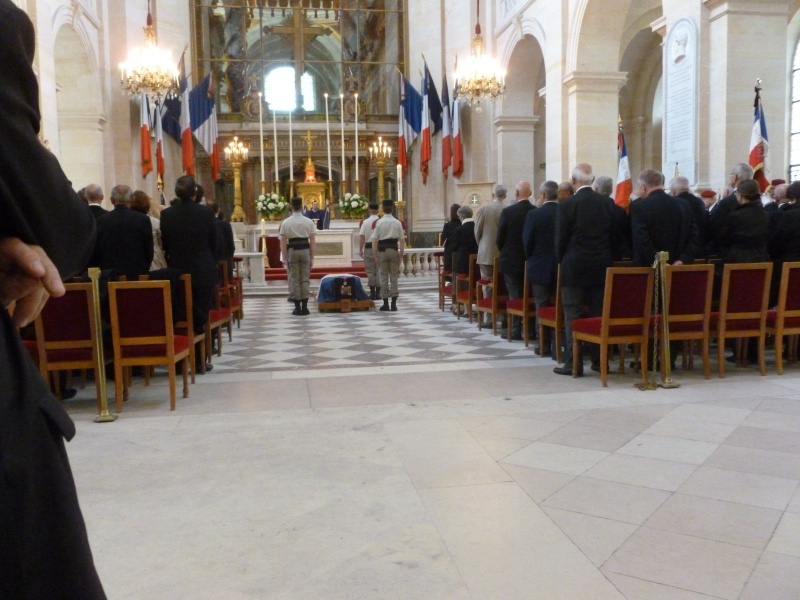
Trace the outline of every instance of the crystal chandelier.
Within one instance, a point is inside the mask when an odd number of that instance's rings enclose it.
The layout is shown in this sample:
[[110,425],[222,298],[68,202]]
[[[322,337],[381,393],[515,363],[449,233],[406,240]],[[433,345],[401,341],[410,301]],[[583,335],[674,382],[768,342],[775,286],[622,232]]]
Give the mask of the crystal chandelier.
[[156,99],[177,94],[179,88],[178,81],[178,70],[172,59],[170,51],[160,49],[157,44],[149,0],[148,1],[147,25],[144,29],[145,41],[143,48],[135,48],[130,52],[127,60],[120,64],[122,88],[132,95],[137,95],[143,92],[152,96]]
[[467,103],[476,105],[476,113],[481,111],[480,103],[484,99],[492,99],[504,93],[505,84],[505,72],[493,57],[485,54],[485,45],[481,34],[480,19],[480,0],[477,0],[477,21],[471,47],[471,54],[463,67],[456,69],[455,77],[457,81],[457,97],[466,99]]

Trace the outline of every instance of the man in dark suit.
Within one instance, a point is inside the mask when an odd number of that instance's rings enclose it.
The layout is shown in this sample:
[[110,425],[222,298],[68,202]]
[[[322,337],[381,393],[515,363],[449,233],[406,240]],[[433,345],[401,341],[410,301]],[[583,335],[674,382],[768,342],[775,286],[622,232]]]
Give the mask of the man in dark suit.
[[473,219],[473,210],[467,205],[463,205],[458,209],[457,214],[461,222],[461,226],[457,228],[453,234],[453,244],[452,248],[456,255],[456,262],[455,267],[456,273],[460,275],[469,273],[469,261],[470,255],[477,255],[478,251],[478,243],[475,238],[475,222]]
[[[96,573],[64,443],[75,435],[75,426],[60,403],[53,397],[22,343],[16,328],[32,321],[50,295],[61,296],[65,291],[60,279],[72,277],[84,269],[94,245],[95,221],[86,205],[77,196],[56,159],[37,139],[40,123],[38,82],[32,67],[35,49],[34,29],[29,17],[9,0],[0,0],[0,158],[4,167],[0,171],[0,314],[0,532],[0,598],[76,598],[98,600],[106,598]],[[16,301],[13,317],[5,309]]]
[[[516,187],[516,203],[503,209],[500,215],[497,238],[497,245],[500,251],[499,260],[499,270],[503,274],[510,299],[520,299],[523,295],[523,289],[525,265],[525,250],[523,242],[523,231],[527,213],[535,208],[530,198],[532,192],[530,183],[526,181],[520,181]],[[522,340],[522,322],[520,317],[514,317],[512,323],[512,340]]]
[[620,260],[630,256],[631,246],[629,222],[627,210],[616,204],[613,194],[614,187],[614,183],[611,177],[607,176],[598,176],[595,181],[592,187],[593,190],[606,198],[608,204],[611,208],[614,215],[615,221],[619,225],[620,237],[612,241],[612,253],[615,260]]
[[[573,375],[572,339],[572,323],[576,318],[601,316],[602,310],[606,268],[613,265],[613,246],[622,234],[622,226],[605,197],[597,193],[591,188],[594,178],[591,165],[582,162],[572,170],[572,182],[576,189],[575,194],[559,205],[556,223],[556,257],[561,263],[561,288],[565,322],[565,362],[563,367],[555,367],[554,372],[561,375]],[[592,368],[599,371],[599,348],[592,346]],[[575,365],[578,377],[583,374],[583,361]]]
[[207,207],[195,203],[197,188],[194,177],[186,175],[178,178],[175,189],[178,202],[164,210],[161,214],[162,245],[169,266],[191,275],[194,324],[197,333],[203,331],[213,304],[214,287],[217,281],[217,273],[216,256],[218,251],[219,237],[214,215]]
[[[537,310],[542,307],[551,306],[556,289],[557,263],[555,252],[555,230],[558,205],[558,184],[553,181],[545,181],[540,188],[541,204],[537,210],[532,210],[527,213],[523,233],[523,239],[527,263],[527,280],[532,289]],[[556,356],[548,340],[539,340],[540,346],[539,354],[543,356]]]
[[154,253],[153,232],[151,222],[148,216],[129,208],[133,192],[128,185],[118,185],[113,188],[111,193],[114,209],[97,219],[97,237],[92,257],[89,264],[104,270],[110,270],[126,277],[128,281],[137,281],[139,276],[149,272]]
[[690,207],[685,200],[668,195],[663,188],[664,177],[660,171],[649,169],[642,172],[637,179],[637,192],[641,199],[631,205],[630,213],[632,248],[632,258],[635,266],[652,266],[657,252],[665,251],[669,253],[669,263],[676,265],[693,263],[697,237],[696,230]]
[[691,193],[689,186],[689,182],[687,178],[680,176],[673,178],[670,182],[670,194],[675,197],[685,200],[689,206],[694,223],[696,234],[696,240],[693,252],[694,259],[707,258],[708,228],[708,222],[709,216],[703,200],[699,197]]
[[96,219],[107,214],[109,211],[102,207],[101,203],[104,198],[104,194],[102,188],[96,184],[89,184],[84,190],[84,197],[92,213]]
[[233,259],[235,252],[235,246],[233,230],[230,222],[224,220],[218,203],[214,200],[207,200],[206,206],[210,209],[215,216],[219,241],[218,246],[217,261],[223,260],[227,263],[228,277],[230,280],[233,276]]
[[710,253],[717,254],[717,239],[726,217],[738,207],[738,202],[736,194],[736,188],[739,182],[753,178],[754,171],[752,167],[745,163],[737,163],[732,167],[730,175],[730,182],[732,190],[730,195],[721,199],[709,209],[709,223]]

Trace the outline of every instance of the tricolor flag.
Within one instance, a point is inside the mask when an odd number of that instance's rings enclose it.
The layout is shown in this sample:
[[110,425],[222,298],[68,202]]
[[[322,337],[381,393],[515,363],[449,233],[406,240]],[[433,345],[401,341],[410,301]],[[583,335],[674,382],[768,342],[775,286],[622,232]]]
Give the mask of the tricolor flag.
[[146,177],[148,173],[152,171],[152,152],[149,127],[150,119],[150,110],[149,101],[145,92],[140,92],[140,147],[142,176]]
[[420,169],[422,176],[422,181],[425,186],[427,182],[428,168],[432,153],[431,144],[431,116],[429,108],[429,91],[427,71],[426,65],[426,73],[423,77],[422,84],[422,112],[421,119],[422,123],[420,161]]
[[208,74],[189,94],[189,108],[192,130],[200,143],[209,155],[213,181],[218,179],[221,165],[218,141],[218,134],[217,117],[215,107],[214,87],[213,74]]
[[408,80],[400,72],[400,106],[398,120],[398,163],[402,165],[404,174],[408,172],[409,163],[408,156],[409,150],[421,128],[422,97]]
[[629,209],[631,195],[633,190],[629,162],[624,135],[621,125],[618,134],[618,148],[619,160],[617,180],[614,202],[626,210]]
[[160,100],[155,103],[154,127],[156,142],[156,169],[157,173],[162,179],[165,171],[164,152],[163,127],[162,120],[166,111],[166,109]]
[[754,113],[754,121],[751,136],[749,160],[749,165],[753,167],[754,171],[754,178],[759,184],[762,194],[769,185],[771,171],[769,147],[766,122],[760,96],[761,87],[758,84],[755,88]]
[[452,162],[452,148],[451,125],[451,112],[448,86],[445,72],[443,76],[443,87],[442,98],[443,112],[442,135],[442,170],[446,179]]
[[182,162],[184,173],[188,175],[194,175],[194,153],[189,102],[189,95],[188,78],[186,74],[185,63],[185,50],[181,57],[179,65],[179,79],[181,98],[180,126],[181,134]]
[[458,87],[456,82],[454,89],[453,116],[452,121],[452,136],[453,140],[452,165],[454,178],[460,178],[463,173],[463,161],[464,153],[460,128],[460,103],[457,91]]

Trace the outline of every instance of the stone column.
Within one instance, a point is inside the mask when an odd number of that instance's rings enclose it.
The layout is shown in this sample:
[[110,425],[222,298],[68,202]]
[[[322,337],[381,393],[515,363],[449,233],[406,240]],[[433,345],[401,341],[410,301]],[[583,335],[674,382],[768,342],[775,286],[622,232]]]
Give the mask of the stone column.
[[534,148],[535,129],[540,120],[539,116],[517,117],[495,117],[494,122],[497,134],[497,157],[498,164],[497,181],[503,182],[510,187],[519,180],[528,180],[533,184],[535,169],[537,163]]
[[617,142],[619,99],[619,91],[626,80],[627,74],[620,72],[591,72],[573,71],[564,77],[563,82],[567,90],[568,116],[568,138],[569,154],[568,173],[578,163],[588,163],[592,165],[595,175],[606,175],[614,177],[617,172]]
[[[773,178],[785,176],[785,120],[787,91],[787,17],[789,10],[789,0],[760,0],[756,2],[741,0],[704,0],[707,22],[707,37],[704,41],[710,49],[709,89],[707,129],[709,142],[706,172],[713,188],[720,188],[727,183],[731,164],[747,161],[753,116],[754,83],[757,78],[763,78],[762,101],[768,125]],[[701,180],[704,174],[701,166]]]

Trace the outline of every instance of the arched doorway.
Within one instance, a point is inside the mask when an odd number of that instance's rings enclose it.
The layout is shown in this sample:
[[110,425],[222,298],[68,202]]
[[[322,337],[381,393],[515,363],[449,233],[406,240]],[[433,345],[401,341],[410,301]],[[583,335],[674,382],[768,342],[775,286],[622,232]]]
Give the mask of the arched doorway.
[[507,84],[498,116],[495,120],[498,148],[498,169],[497,180],[511,187],[519,180],[529,180],[535,188],[545,179],[545,158],[546,121],[544,97],[538,93],[545,87],[545,67],[542,49],[538,41],[531,35],[525,35],[515,44],[507,66]]
[[[58,152],[61,165],[76,189],[91,183],[104,184],[105,163],[103,145],[104,119],[102,115],[102,90],[96,70],[91,64],[84,44],[76,30],[72,26],[64,25],[57,32],[54,45],[56,94],[58,116]],[[105,204],[110,207],[109,190],[106,190]]]

